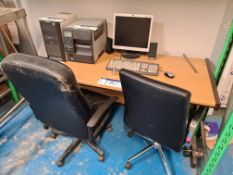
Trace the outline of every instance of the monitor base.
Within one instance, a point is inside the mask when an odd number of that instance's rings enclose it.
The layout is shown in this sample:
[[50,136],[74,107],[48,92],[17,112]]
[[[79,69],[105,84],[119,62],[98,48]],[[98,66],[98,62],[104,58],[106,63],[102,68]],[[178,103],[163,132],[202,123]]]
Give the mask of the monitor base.
[[123,57],[127,59],[135,59],[139,58],[142,54],[142,52],[134,51],[122,51],[124,52],[120,55]]

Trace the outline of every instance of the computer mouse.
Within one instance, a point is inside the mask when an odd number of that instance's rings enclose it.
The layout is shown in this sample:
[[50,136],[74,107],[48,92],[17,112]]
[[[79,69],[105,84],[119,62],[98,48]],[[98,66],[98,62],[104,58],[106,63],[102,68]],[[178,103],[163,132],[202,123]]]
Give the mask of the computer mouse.
[[175,77],[174,73],[170,72],[171,71],[167,71],[163,74],[167,77],[170,78],[174,78]]

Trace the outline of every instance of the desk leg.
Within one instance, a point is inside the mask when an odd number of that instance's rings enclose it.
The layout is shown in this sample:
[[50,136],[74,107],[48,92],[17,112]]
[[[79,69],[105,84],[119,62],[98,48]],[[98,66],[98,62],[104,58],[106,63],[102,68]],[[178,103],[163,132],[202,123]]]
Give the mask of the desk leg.
[[195,113],[191,120],[189,124],[188,133],[186,137],[186,138],[185,142],[184,147],[190,147],[191,145],[191,143],[193,135],[195,135],[200,126],[201,121],[203,121],[206,115],[207,111],[208,108],[206,107],[199,106],[195,112]]
[[190,149],[192,150],[191,153],[191,158],[190,156],[191,163],[191,167],[194,168],[197,166],[197,162],[198,162],[197,158],[196,151],[193,150],[197,150],[196,136],[193,136],[191,144],[192,148]]
[[[183,153],[185,156],[189,156],[191,159],[191,165],[193,168],[196,167],[197,163],[197,159],[198,157],[202,157],[204,152],[206,151],[203,151],[197,150],[196,138],[196,134],[201,125],[202,122],[205,118],[208,108],[207,107],[199,106],[195,112],[195,114],[190,123],[189,126],[188,132],[183,149]],[[203,129],[202,127],[202,137],[204,137]],[[203,143],[201,144],[204,146],[207,144]],[[202,139],[202,141],[205,141],[205,139]],[[203,127],[203,123],[202,126]]]

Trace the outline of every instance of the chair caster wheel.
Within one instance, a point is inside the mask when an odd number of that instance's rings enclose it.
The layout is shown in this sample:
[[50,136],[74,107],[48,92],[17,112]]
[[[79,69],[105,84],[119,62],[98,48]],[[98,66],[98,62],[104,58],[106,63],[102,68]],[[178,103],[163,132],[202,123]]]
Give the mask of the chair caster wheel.
[[53,139],[56,139],[57,135],[56,133],[53,133],[49,136]]
[[183,155],[186,157],[190,157],[192,152],[192,150],[190,149],[185,149],[187,150],[183,150]]
[[58,167],[62,167],[64,165],[64,161],[58,160],[56,164],[57,164]]
[[98,161],[103,162],[104,162],[104,156],[98,156]]
[[192,152],[192,151],[191,147],[184,146],[183,149],[183,155],[186,157],[190,157]]
[[99,142],[101,138],[100,135],[97,135],[95,140],[97,141],[95,142]]
[[113,131],[112,127],[111,127],[107,128],[107,130],[108,132],[112,132]]
[[108,132],[112,132],[113,128],[112,130],[112,124],[108,124],[106,128]]
[[129,162],[127,162],[125,166],[126,169],[130,169],[131,167],[131,163]]
[[185,151],[184,150],[183,155],[186,157],[190,157],[191,156],[191,152]]
[[46,130],[50,129],[49,128],[49,126],[47,125],[43,125],[43,128]]
[[127,135],[129,136],[127,137],[131,137],[135,134],[134,133],[133,131],[129,131]]

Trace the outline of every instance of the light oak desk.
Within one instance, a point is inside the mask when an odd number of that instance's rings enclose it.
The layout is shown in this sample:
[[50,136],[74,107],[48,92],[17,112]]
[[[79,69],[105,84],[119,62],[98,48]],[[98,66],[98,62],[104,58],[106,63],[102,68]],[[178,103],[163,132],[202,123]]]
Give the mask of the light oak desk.
[[[191,92],[191,103],[197,105],[209,107],[218,107],[220,103],[217,93],[215,84],[213,82],[208,60],[204,59],[191,58],[189,59],[192,64],[196,69],[199,73],[195,73],[194,71],[188,63],[183,57],[163,56],[157,56],[156,60],[149,60],[147,56],[142,56],[138,59],[135,59],[135,61],[142,61],[151,62],[159,64],[160,68],[159,75],[157,76],[147,76],[147,77],[167,83],[187,90]],[[120,58],[119,54],[115,53],[111,54],[104,53],[98,60],[95,64],[88,64],[76,62],[64,62],[70,68],[71,68],[78,82],[81,87],[89,89],[108,95],[114,95],[119,97],[119,103],[124,103],[124,99],[123,97],[122,90],[119,88],[97,84],[98,80],[101,78],[107,78],[119,80],[119,76],[117,71],[114,75],[112,71],[106,70],[106,66],[111,58]],[[171,79],[164,76],[164,71],[170,71],[174,73],[175,77]]]

